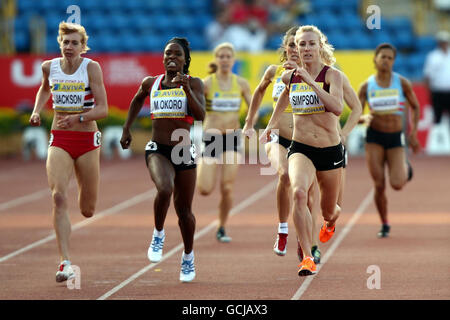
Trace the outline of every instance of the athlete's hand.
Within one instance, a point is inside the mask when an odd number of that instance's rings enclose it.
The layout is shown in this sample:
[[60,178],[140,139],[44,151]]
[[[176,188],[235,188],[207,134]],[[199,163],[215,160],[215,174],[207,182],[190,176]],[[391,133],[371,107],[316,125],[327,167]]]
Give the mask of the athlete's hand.
[[29,122],[31,126],[39,126],[41,125],[41,121],[39,113],[37,113],[33,112],[30,117]]
[[295,74],[301,78],[304,82],[310,85],[311,85],[315,82],[314,81],[310,75],[307,71],[307,70],[302,67],[297,67],[295,70]]
[[188,75],[182,74],[179,72],[177,72],[177,75],[172,79],[172,83],[183,86],[183,89],[186,91],[190,90],[190,83],[189,79],[190,77]]
[[259,138],[259,142],[262,144],[265,144],[271,141],[271,136],[270,138],[271,130],[271,129],[266,128],[262,134],[261,134]]
[[64,129],[68,129],[72,127],[76,122],[79,122],[79,115],[64,115],[56,114],[57,126],[60,128]]
[[256,132],[254,128],[252,128],[254,127],[247,124],[249,123],[245,123],[245,124],[242,131],[244,135],[245,136],[250,139]]
[[283,65],[283,69],[284,68],[288,70],[290,70],[295,69],[299,67],[297,63],[295,61],[290,60],[286,61]]
[[120,141],[120,143],[122,147],[122,149],[128,149],[131,144],[132,138],[131,134],[128,128],[123,128],[123,132]]
[[369,113],[367,114],[363,114],[365,115],[360,116],[360,118],[358,122],[358,124],[363,124],[367,126],[369,126],[373,118],[373,115]]
[[412,133],[408,138],[408,143],[411,148],[412,149],[414,154],[416,154],[420,152],[421,151],[421,147],[416,135],[417,134]]

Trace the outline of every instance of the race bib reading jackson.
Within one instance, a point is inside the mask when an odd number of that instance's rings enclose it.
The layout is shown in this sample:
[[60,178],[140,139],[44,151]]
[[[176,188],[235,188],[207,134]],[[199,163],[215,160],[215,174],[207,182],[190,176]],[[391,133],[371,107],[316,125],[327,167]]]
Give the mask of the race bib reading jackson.
[[[322,102],[311,86],[305,83],[296,83],[291,85],[290,93],[289,95],[293,113],[302,115],[309,114],[321,113],[325,112],[325,108]],[[323,83],[319,82],[317,84],[323,88]]]
[[69,83],[61,82],[53,84],[52,88],[53,104],[54,109],[61,112],[82,112],[83,110],[85,91],[85,83]]
[[172,89],[164,90],[155,90],[152,95],[151,100],[151,112],[154,118],[177,118],[186,116],[187,106],[187,100],[186,95],[183,89],[177,88]]

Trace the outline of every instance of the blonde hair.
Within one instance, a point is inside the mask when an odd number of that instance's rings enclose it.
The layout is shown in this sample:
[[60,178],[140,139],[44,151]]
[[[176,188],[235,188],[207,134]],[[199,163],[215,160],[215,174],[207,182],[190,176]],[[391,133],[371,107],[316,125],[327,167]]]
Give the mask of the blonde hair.
[[294,36],[295,38],[296,33],[299,28],[298,26],[294,26],[296,27],[291,27],[290,29],[286,31],[285,35],[283,36],[282,43],[278,51],[280,55],[280,62],[284,62],[287,61],[287,55],[286,46],[290,36]]
[[313,32],[318,35],[320,47],[320,54],[322,62],[329,66],[331,66],[336,62],[336,58],[334,56],[334,48],[328,41],[327,37],[322,33],[320,29],[313,25],[306,25],[300,27],[297,31],[295,37],[295,42],[298,44],[299,39],[302,33],[309,32]]
[[[235,56],[235,50],[233,44],[229,42],[225,42],[216,46],[214,50],[213,51],[215,58],[220,50],[225,48],[230,50],[232,52],[232,56]],[[217,72],[218,66],[215,62],[210,62],[208,66],[209,70],[208,73],[211,74]]]
[[87,43],[89,36],[88,36],[84,27],[78,24],[65,22],[66,21],[62,21],[59,25],[57,40],[60,46],[61,46],[63,37],[65,35],[77,32],[81,36],[82,52],[80,53],[86,53],[86,52],[91,49],[87,46]]

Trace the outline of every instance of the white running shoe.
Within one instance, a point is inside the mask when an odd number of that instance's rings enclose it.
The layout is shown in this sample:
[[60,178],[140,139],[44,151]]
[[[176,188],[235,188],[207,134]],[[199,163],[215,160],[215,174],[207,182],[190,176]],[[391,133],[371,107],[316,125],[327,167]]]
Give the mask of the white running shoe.
[[162,258],[163,248],[165,239],[165,235],[162,237],[157,237],[153,234],[152,240],[148,250],[148,259],[152,262],[159,262]]
[[190,282],[194,279],[196,275],[195,271],[194,258],[191,259],[193,260],[187,260],[183,259],[184,255],[183,254],[181,263],[180,280],[182,282]]
[[72,267],[71,266],[71,262],[67,260],[65,260],[59,265],[59,269],[56,273],[56,282],[61,282],[66,281],[75,277],[75,274]]

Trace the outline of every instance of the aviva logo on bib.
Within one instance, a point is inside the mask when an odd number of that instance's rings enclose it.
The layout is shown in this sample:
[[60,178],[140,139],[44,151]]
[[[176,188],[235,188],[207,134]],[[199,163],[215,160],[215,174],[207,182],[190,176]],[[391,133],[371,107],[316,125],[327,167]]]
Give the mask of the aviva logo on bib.
[[83,83],[55,83],[53,86],[52,91],[57,92],[84,92],[85,90],[85,84]]

